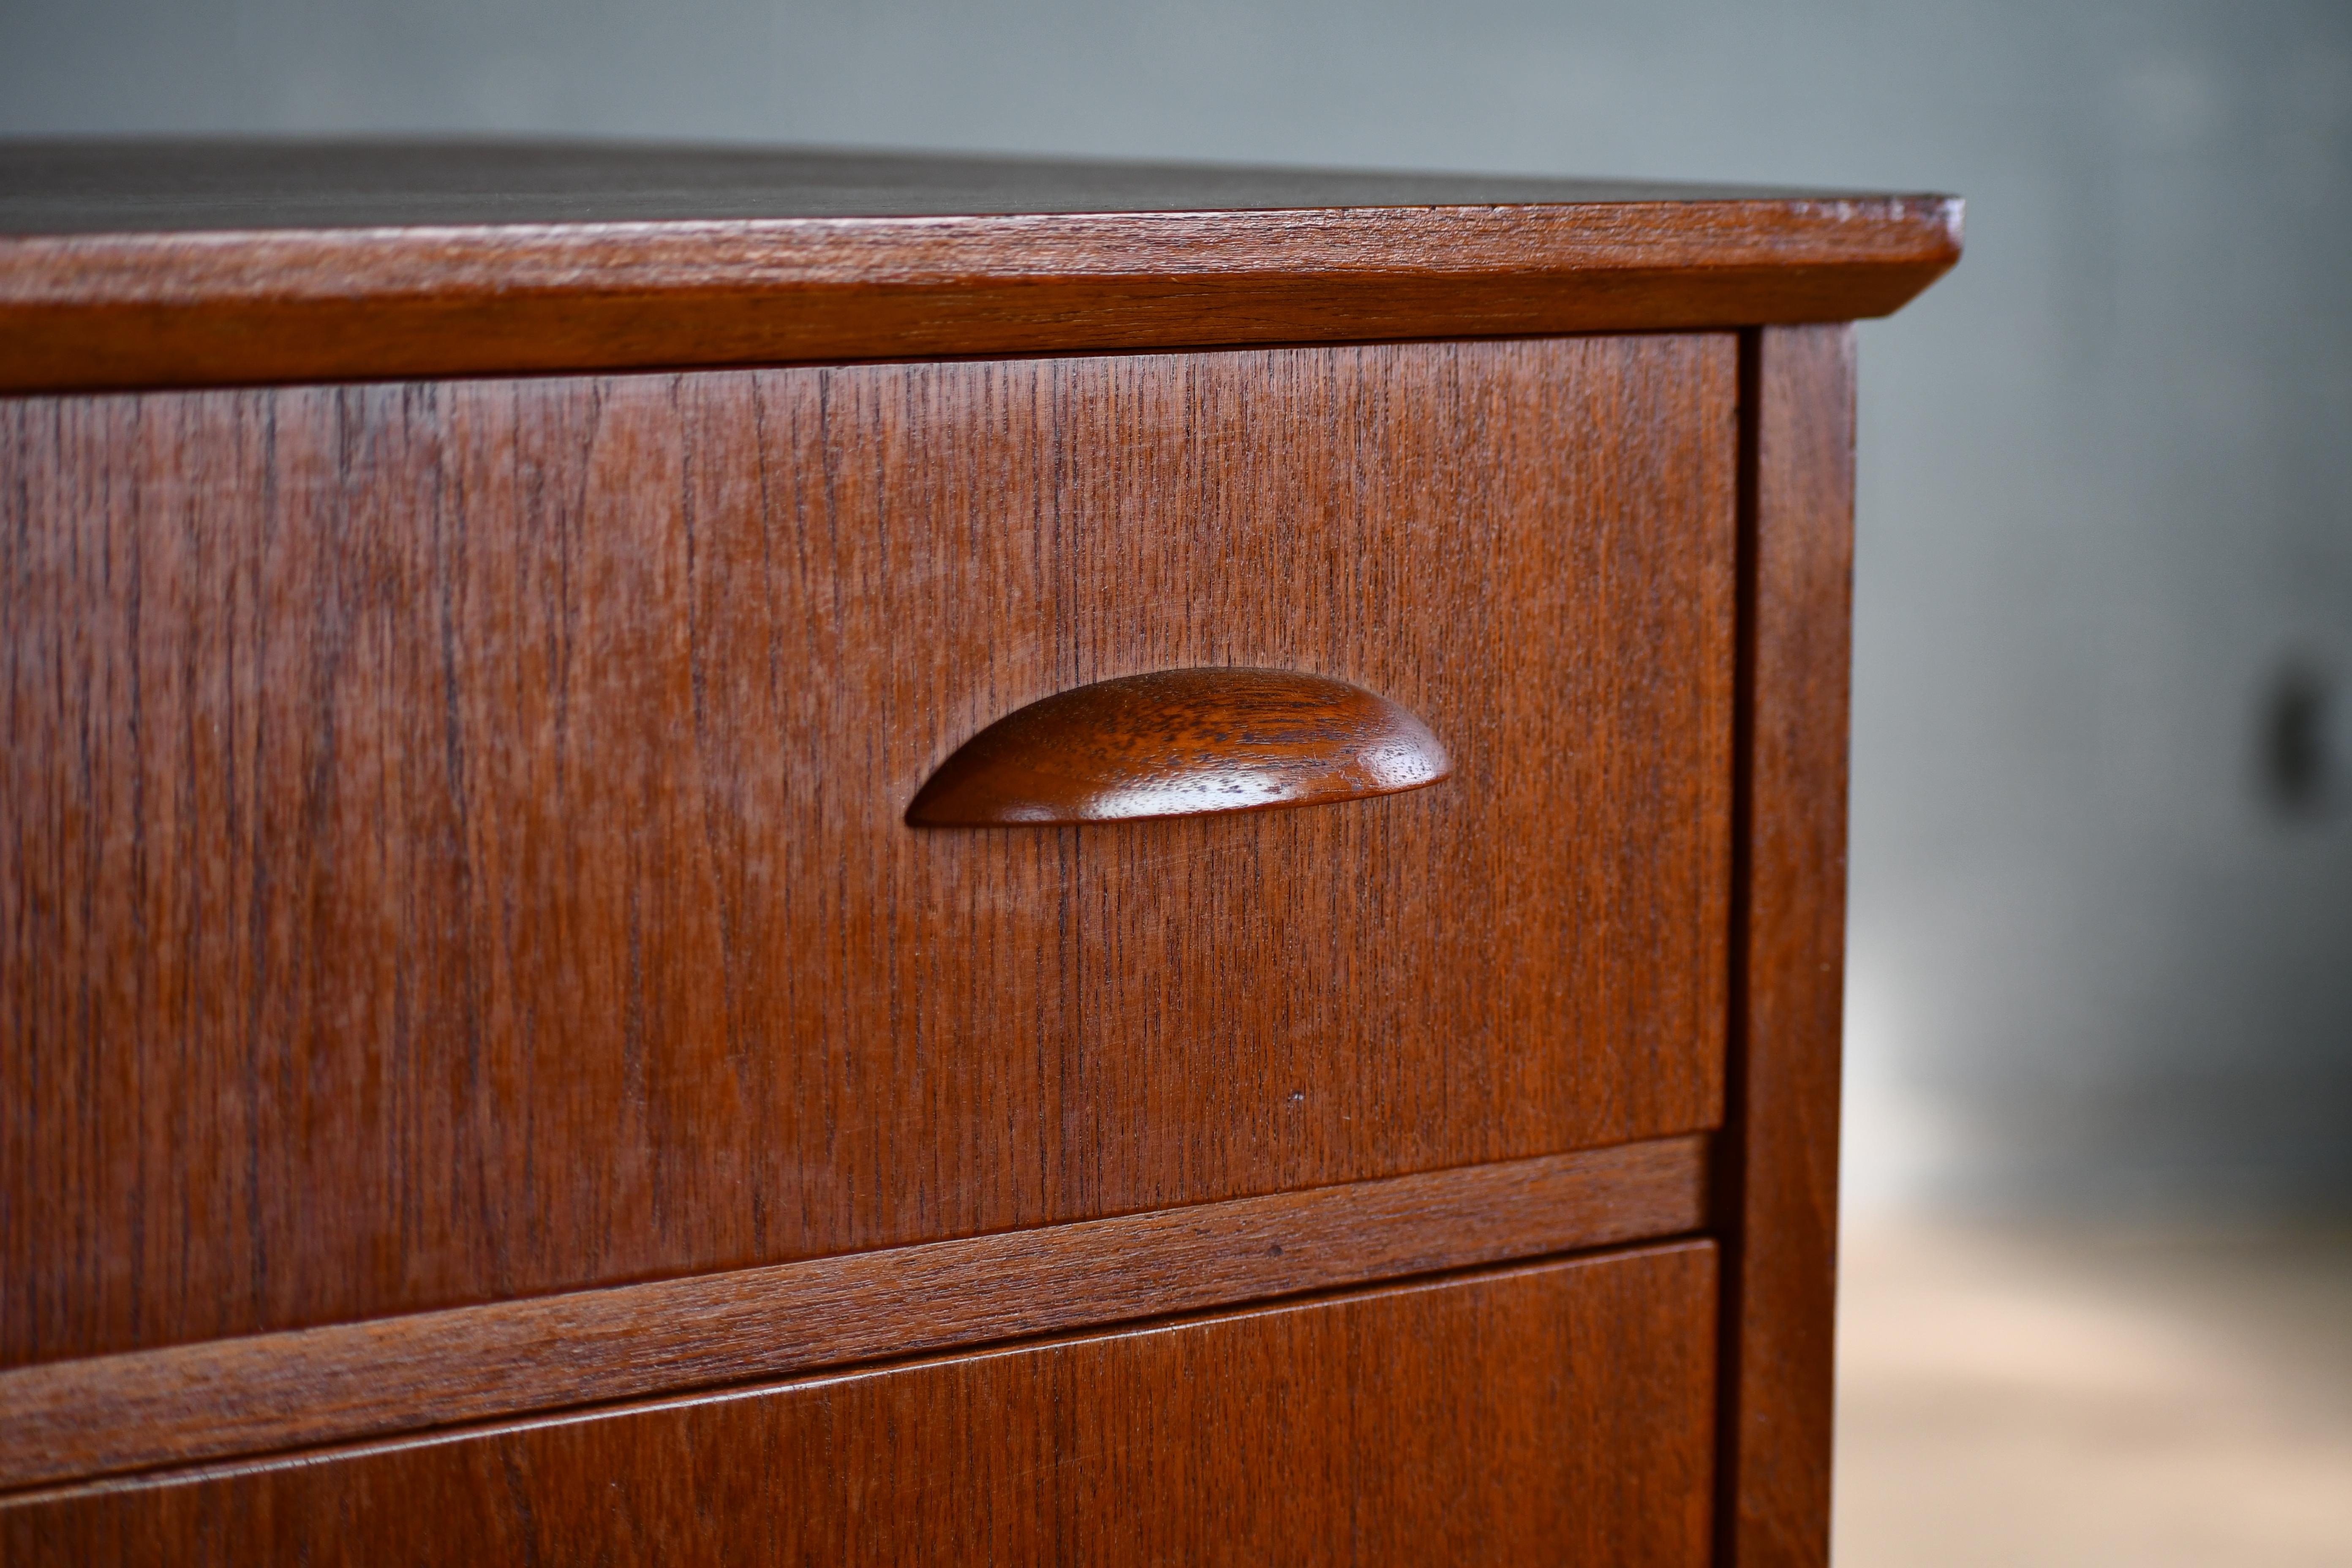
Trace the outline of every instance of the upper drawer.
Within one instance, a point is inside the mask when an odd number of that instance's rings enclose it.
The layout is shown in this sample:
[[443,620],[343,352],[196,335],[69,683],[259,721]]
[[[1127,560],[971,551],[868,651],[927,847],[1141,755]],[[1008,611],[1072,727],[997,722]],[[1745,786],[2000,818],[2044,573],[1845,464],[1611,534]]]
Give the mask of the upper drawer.
[[[1729,858],[1736,386],[1734,339],[1711,334],[18,400],[0,405],[0,643],[5,649],[0,892],[0,1361],[16,1363],[1080,1217],[1684,1131],[1718,1120]],[[1412,709],[1452,750],[1455,776],[1419,793],[1298,810],[1080,827],[920,831],[902,815],[929,772],[990,720],[1043,695],[1113,675],[1198,665],[1273,666],[1343,677]]]

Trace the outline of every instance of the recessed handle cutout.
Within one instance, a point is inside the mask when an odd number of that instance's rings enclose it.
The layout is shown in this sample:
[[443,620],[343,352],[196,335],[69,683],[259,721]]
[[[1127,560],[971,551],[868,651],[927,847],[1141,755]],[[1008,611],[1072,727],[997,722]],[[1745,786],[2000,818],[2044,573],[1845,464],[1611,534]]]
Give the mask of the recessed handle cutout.
[[909,824],[932,826],[1036,825],[1190,816],[1339,802],[1416,789],[1448,777],[1453,765],[1442,743],[1414,714],[1373,692],[1328,677],[1270,669],[1211,668],[1171,670],[1104,680],[1045,698],[995,721],[955,752],[922,787],[906,814]]

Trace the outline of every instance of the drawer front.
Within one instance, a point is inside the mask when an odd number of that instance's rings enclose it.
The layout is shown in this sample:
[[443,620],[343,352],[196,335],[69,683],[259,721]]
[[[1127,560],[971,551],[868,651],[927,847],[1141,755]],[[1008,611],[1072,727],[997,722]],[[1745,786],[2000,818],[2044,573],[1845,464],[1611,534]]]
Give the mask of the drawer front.
[[1654,1568],[1707,1561],[1713,1448],[1714,1248],[1697,1243],[1018,1350],[317,1459],[0,1504],[0,1555],[16,1563],[1547,1563]]
[[[1737,395],[1734,338],[1707,334],[18,400],[0,406],[0,637],[7,651],[1,824],[0,1362],[28,1362],[956,1236],[1661,1136],[1717,1122],[1726,997]],[[903,813],[931,770],[996,716],[1086,681],[1205,664],[1288,668],[1356,681],[1423,718],[1454,755],[1454,777],[1416,793],[1295,810],[1074,827],[913,829]]]

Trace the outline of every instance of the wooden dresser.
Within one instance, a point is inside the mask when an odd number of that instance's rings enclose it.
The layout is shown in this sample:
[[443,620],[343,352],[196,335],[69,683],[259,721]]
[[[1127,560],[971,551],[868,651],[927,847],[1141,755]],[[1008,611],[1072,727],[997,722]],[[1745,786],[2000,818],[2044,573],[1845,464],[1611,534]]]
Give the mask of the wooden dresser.
[[627,148],[47,144],[0,151],[0,1561],[45,1563],[819,1563],[1820,1564],[1826,1559],[1852,465],[1852,319],[1895,310],[1957,258],[1959,205],[1934,196]]

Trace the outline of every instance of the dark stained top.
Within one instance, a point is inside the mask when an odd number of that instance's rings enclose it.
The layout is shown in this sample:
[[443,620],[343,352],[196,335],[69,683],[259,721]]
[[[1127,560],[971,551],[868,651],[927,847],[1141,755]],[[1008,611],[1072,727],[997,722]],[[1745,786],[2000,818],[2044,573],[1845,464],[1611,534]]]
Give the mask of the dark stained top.
[[1872,200],[1856,193],[1664,183],[977,157],[640,143],[552,142],[57,140],[0,142],[0,234],[39,235],[413,226],[604,224],[730,220],[1745,202]]

